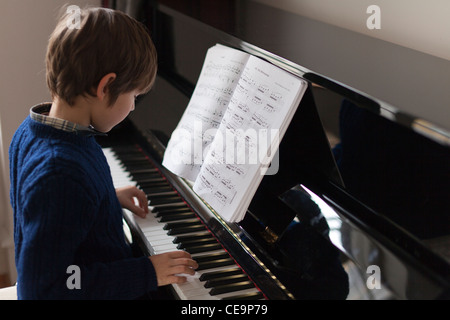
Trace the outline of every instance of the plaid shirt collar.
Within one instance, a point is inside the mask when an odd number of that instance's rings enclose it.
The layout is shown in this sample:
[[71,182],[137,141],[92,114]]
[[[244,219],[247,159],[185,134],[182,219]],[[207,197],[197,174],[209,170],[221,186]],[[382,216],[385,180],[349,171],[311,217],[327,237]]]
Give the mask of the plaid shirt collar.
[[88,127],[81,125],[65,120],[48,116],[51,107],[51,103],[44,103],[35,106],[30,109],[30,115],[31,119],[35,121],[52,127],[61,130],[68,132],[72,132],[80,135],[89,136],[107,136],[107,134],[95,130],[92,126]]

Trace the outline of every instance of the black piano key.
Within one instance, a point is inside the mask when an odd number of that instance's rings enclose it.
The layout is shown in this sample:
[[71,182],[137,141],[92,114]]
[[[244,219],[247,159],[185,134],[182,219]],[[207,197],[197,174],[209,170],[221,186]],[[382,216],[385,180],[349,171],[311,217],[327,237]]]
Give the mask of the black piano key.
[[135,181],[149,181],[147,180],[153,181],[151,180],[162,178],[160,174],[158,173],[151,173],[153,174],[145,173],[131,173],[129,176]]
[[168,197],[172,197],[177,196],[175,197],[181,198],[178,193],[175,190],[171,189],[173,190],[165,191],[154,191],[146,194],[148,198],[155,198]]
[[205,227],[202,225],[193,225],[195,226],[191,226],[173,229],[168,230],[167,234],[170,235],[176,235],[193,232],[197,232],[200,231],[205,230]]
[[234,259],[233,261],[227,252],[220,252],[218,253],[213,253],[207,254],[200,256],[195,257],[194,259],[199,265],[199,266],[196,270],[198,271],[210,269],[212,268],[226,266],[235,265]]
[[115,152],[119,159],[129,161],[127,160],[140,159],[147,159],[145,155],[141,152],[137,150],[127,150],[129,151],[121,150],[116,150],[115,148]]
[[210,290],[209,294],[211,295],[215,295],[227,293],[241,290],[255,288],[255,285],[249,280],[245,281],[244,281],[236,283],[227,284],[215,287]]
[[141,153],[140,152],[127,154],[117,154],[117,151],[116,153],[117,155],[119,160],[123,163],[125,164],[130,163],[141,162],[145,161],[148,163],[149,163],[148,159]]
[[163,177],[159,176],[159,177],[150,178],[146,179],[142,179],[137,183],[145,185],[146,184],[150,184],[160,182],[166,182],[166,181]]
[[264,297],[263,293],[259,291],[255,292],[253,292],[232,296],[227,297],[220,299],[223,300],[256,300],[263,299]]
[[225,252],[221,252],[217,253],[213,253],[199,256],[195,257],[195,261],[198,263],[200,263],[217,260],[221,259],[230,258],[229,254]]
[[129,174],[130,175],[135,175],[137,176],[143,174],[152,176],[157,175],[162,176],[156,171],[154,171],[154,167],[151,167],[152,171],[147,173],[143,173],[143,172],[147,172],[149,169],[149,163],[141,162],[143,163],[129,164],[124,164],[126,170]]
[[122,146],[116,146],[115,148],[114,146],[114,151],[119,158],[122,159],[128,159],[141,158],[145,158],[145,156],[143,153],[136,149],[132,147],[127,148],[126,146],[120,147]]
[[182,201],[181,197],[177,196],[159,196],[147,197],[150,202],[150,206],[160,205],[163,204],[167,204],[176,203]]
[[184,214],[193,213],[191,209],[186,205],[187,206],[181,206],[176,209],[161,210],[161,209],[165,209],[160,207],[152,211],[155,213],[155,217],[160,218],[161,216],[161,218],[165,216],[170,216],[174,215],[175,216],[179,214]]
[[163,223],[164,222],[168,222],[185,219],[189,219],[196,218],[196,217],[195,213],[191,212],[181,212],[183,213],[179,213],[163,215],[159,220],[159,222]]
[[218,271],[206,272],[202,274],[199,278],[200,281],[205,281],[219,278],[227,276],[240,275],[244,274],[244,272],[239,268],[233,268],[229,269],[223,270]]
[[210,269],[214,268],[227,266],[234,265],[235,263],[233,259],[229,258],[215,260],[198,263],[197,258],[199,257],[195,257],[194,260],[196,260],[199,265],[199,266],[196,270],[198,271]]
[[250,281],[249,280],[248,276],[244,274],[239,275],[226,276],[224,277],[208,280],[206,281],[204,285],[205,288],[212,288],[224,285],[229,284],[246,281]]
[[[187,204],[183,202],[181,205],[181,203],[173,204],[169,205],[159,206],[153,211],[154,213],[158,212],[159,213],[164,214],[168,213],[173,212],[178,209],[185,209],[183,210],[189,209],[188,205]],[[181,212],[182,211],[175,211],[177,212]]]
[[222,249],[222,246],[216,241],[215,243],[198,245],[194,246],[188,246],[184,248],[184,250],[191,254],[201,253],[204,252],[208,252]]
[[153,177],[157,176],[162,177],[161,173],[155,168],[153,167],[149,167],[149,164],[148,164],[144,166],[139,166],[133,167],[131,168],[127,171],[129,175],[135,176],[137,178]]
[[144,193],[149,194],[150,194],[158,192],[166,192],[173,191],[173,189],[170,185],[166,184],[155,184],[148,186],[147,186],[138,182],[137,183],[138,186]]
[[155,207],[153,211],[154,212],[156,212],[164,209],[166,211],[165,209],[169,208],[178,207],[178,208],[187,206],[185,202],[180,198],[181,199],[177,202],[168,204],[154,204],[150,206]]
[[141,167],[148,166],[149,164],[149,160],[145,158],[137,158],[135,159],[128,159],[125,161],[121,159],[124,166],[128,169],[127,171],[139,166]]
[[154,178],[162,178],[155,181],[155,179],[135,179],[136,182],[143,187],[149,187],[166,186],[170,186],[169,182],[161,177],[161,176],[157,177]]
[[157,197],[172,196],[176,196],[180,197],[178,193],[176,191],[172,190],[171,191],[159,192],[148,193],[147,196],[150,197]]
[[178,236],[174,238],[173,243],[179,243],[196,241],[198,240],[214,238],[209,232],[207,233],[203,233],[190,235],[186,235]]
[[169,230],[194,226],[198,225],[203,226],[199,220],[197,219],[191,219],[191,220],[176,222],[170,222],[165,224],[163,228],[165,230]]
[[176,197],[180,199],[182,198],[173,190],[169,191],[161,192],[155,192],[146,194],[149,199],[153,199],[171,197]]
[[148,166],[146,167],[137,169],[133,169],[128,172],[132,175],[139,174],[148,174],[159,173],[158,169],[152,167],[148,167]]
[[[199,245],[206,244],[217,243],[217,241],[212,235],[208,234],[201,237],[195,239],[185,240],[179,242],[180,246],[180,248],[185,248]],[[174,243],[178,243],[174,240],[173,241]]]

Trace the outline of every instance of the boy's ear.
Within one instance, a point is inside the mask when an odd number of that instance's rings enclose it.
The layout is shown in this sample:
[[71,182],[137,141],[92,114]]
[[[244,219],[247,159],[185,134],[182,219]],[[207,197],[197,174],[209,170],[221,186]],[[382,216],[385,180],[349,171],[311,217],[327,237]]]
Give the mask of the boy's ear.
[[100,81],[97,88],[97,97],[101,100],[99,101],[103,101],[108,94],[108,87],[116,78],[117,77],[115,73],[110,73],[106,75],[100,80]]

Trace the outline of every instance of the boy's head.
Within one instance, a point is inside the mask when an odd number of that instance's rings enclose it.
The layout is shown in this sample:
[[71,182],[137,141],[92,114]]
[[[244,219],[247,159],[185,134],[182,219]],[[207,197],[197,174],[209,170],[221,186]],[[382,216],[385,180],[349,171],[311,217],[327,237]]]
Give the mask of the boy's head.
[[155,48],[147,31],[139,22],[122,12],[103,8],[90,8],[81,10],[79,27],[75,28],[67,21],[74,18],[69,14],[64,14],[59,21],[49,40],[46,59],[47,77],[47,84],[53,98],[57,97],[65,101],[70,105],[74,105],[77,96],[95,96],[98,84],[103,77],[110,73],[116,74],[116,78],[107,85],[108,101],[109,105],[113,105],[121,94],[137,90],[144,92],[149,91],[154,82],[157,69],[157,57]]

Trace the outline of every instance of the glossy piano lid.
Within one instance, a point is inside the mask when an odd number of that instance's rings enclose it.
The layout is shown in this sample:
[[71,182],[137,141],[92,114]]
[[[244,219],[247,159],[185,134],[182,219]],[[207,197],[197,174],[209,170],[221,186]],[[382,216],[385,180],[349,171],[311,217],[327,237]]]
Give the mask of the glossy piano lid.
[[450,61],[394,44],[278,9],[253,1],[224,0],[220,1],[188,1],[160,0],[158,9],[165,14],[181,19],[185,23],[208,29],[208,33],[222,39],[227,44],[238,47],[290,69],[295,73],[301,75],[307,73],[312,81],[322,85],[340,86],[362,95],[374,101],[379,107],[376,112],[382,116],[407,126],[417,132],[445,145],[450,145],[450,118],[449,114],[450,98]]

